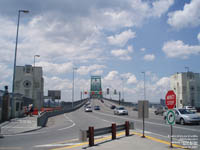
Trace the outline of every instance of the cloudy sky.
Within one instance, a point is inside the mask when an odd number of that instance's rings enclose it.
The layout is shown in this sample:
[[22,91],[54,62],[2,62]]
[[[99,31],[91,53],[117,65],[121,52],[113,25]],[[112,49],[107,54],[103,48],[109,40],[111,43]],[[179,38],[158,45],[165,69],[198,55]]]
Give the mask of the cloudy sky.
[[[200,0],[80,0],[0,0],[0,89],[3,89],[4,85],[8,85],[11,92],[16,31],[18,9],[26,9],[31,12],[27,14],[21,13],[17,59],[17,65],[33,64],[34,55],[41,55],[36,60],[36,65],[43,67],[45,94],[46,96],[48,90],[62,90],[62,100],[71,102],[72,76],[73,67],[77,67],[75,74],[75,99],[80,99],[80,91],[87,91],[90,87],[90,79],[91,75],[100,75],[102,78],[103,90],[109,87],[111,91],[122,91],[124,88],[124,100],[135,102],[143,97],[143,90],[144,74],[140,73],[145,71],[146,85],[146,98],[152,102],[158,102],[160,98],[164,98],[166,91],[170,89],[170,85],[169,80],[170,76],[177,72],[186,72],[185,67],[189,67],[189,71],[200,72]],[[118,98],[116,95],[111,98]]]

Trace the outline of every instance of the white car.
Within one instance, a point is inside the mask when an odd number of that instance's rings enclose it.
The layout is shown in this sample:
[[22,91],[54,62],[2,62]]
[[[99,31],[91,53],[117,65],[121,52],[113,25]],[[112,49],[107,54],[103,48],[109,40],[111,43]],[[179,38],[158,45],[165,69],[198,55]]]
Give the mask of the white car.
[[128,111],[123,107],[117,107],[116,109],[115,107],[114,114],[115,115],[128,115]]
[[197,111],[194,107],[190,106],[184,106],[184,109],[190,110],[192,112],[196,113]]
[[[174,108],[176,109],[172,109],[174,110],[176,119],[175,122],[178,123],[183,124],[181,125],[188,124],[194,124],[192,123],[196,124],[200,124],[200,117],[199,115],[195,113],[190,111],[191,110],[181,108],[181,109]],[[166,117],[167,113],[168,112],[164,113],[164,118],[166,121]]]
[[85,112],[92,112],[92,107],[90,106],[86,106],[85,108]]

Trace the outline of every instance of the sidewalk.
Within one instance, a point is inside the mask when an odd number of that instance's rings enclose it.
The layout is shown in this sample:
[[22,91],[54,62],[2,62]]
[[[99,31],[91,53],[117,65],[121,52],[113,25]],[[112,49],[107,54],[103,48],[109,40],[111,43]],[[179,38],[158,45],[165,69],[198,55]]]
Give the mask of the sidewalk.
[[95,139],[95,146],[91,147],[88,146],[88,142],[80,143],[74,145],[63,147],[51,149],[52,150],[81,150],[85,149],[86,150],[112,150],[110,149],[117,150],[134,150],[132,149],[139,150],[184,150],[184,147],[179,145],[174,145],[173,143],[173,148],[170,148],[170,144],[168,141],[164,141],[159,139],[148,136],[144,137],[146,138],[141,138],[141,134],[139,133],[131,132],[131,135],[127,137],[124,136],[124,133],[119,135],[118,138],[115,140],[110,140],[111,138],[110,136],[101,138],[99,139]]
[[1,131],[0,134],[3,135],[11,135],[27,132],[33,131],[42,128],[37,126],[37,116],[31,116],[33,117],[26,116],[28,117],[20,118],[16,118],[12,119],[9,121],[4,122],[0,124]]

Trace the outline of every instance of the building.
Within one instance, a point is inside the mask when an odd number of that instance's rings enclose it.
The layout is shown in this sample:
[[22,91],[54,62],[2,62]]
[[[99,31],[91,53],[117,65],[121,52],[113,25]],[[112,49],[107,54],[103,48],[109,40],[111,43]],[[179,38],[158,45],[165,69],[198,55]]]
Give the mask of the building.
[[27,65],[23,66],[16,66],[15,84],[14,89],[14,93],[19,93],[24,95],[24,97],[28,98],[33,99],[33,102],[34,108],[40,109],[43,105],[43,93],[44,87],[43,74],[42,67],[32,67],[32,65]]
[[171,76],[170,81],[170,85],[172,90],[175,92],[176,96],[176,106],[177,108],[181,108],[185,106],[193,106],[197,108],[200,108],[200,74],[198,73],[188,72],[185,72],[181,73],[177,73]]

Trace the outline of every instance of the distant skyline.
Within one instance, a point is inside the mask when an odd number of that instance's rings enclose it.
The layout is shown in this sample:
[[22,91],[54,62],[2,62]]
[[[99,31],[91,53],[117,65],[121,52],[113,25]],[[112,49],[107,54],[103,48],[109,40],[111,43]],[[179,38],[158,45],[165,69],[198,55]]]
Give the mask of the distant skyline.
[[[27,14],[21,14],[20,22],[17,61],[17,66],[23,66],[27,64],[33,65],[34,55],[41,55],[35,61],[35,65],[43,67],[44,81],[44,92],[46,96],[48,90],[61,90],[63,101],[72,101],[72,75],[73,67],[78,68],[75,72],[75,100],[80,99],[80,91],[89,91],[90,87],[90,79],[91,75],[100,75],[102,78],[102,84],[104,92],[108,86],[114,93],[114,89],[121,92],[124,88],[124,97],[126,101],[136,102],[144,98],[144,75],[140,72],[145,72],[146,94],[146,98],[152,102],[159,102],[160,99],[165,97],[166,92],[170,89],[170,76],[178,72],[185,72],[188,70],[196,73],[200,73],[200,0],[108,0],[86,0],[82,1],[74,0],[48,0],[44,1],[38,0],[30,1],[32,0],[0,0],[0,89],[3,90],[5,85],[9,85],[9,91],[12,91],[12,81],[15,43],[18,9],[25,9],[31,11]],[[118,95],[112,98],[118,98]]]

